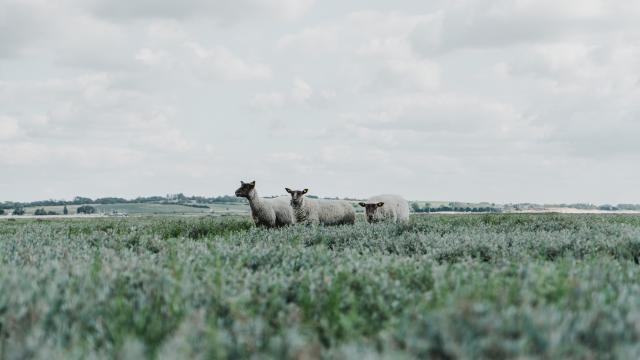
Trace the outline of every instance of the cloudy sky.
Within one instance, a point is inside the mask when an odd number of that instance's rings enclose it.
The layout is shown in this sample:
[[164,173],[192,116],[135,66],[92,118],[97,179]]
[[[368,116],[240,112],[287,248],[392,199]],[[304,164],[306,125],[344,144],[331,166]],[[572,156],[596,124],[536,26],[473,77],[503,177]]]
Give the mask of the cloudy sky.
[[153,195],[179,192],[202,195],[232,194],[240,180],[256,180],[261,195],[284,193],[282,187],[310,188],[312,193],[327,196],[365,196],[393,191],[412,199],[508,202],[640,202],[640,2],[624,0],[449,0],[445,1],[193,0],[0,0],[0,201],[55,198]]

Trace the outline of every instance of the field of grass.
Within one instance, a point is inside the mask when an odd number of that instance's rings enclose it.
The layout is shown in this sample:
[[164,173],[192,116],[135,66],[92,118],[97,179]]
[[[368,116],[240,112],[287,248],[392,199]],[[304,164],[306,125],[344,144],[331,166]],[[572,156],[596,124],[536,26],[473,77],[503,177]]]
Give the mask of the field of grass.
[[129,204],[113,204],[95,205],[97,212],[109,213],[112,211],[125,212],[132,215],[147,214],[192,214],[205,213],[209,212],[209,209],[201,208],[189,207],[177,204],[167,204],[145,203],[133,203]]
[[139,358],[177,359],[182,358],[434,358],[439,359],[514,358],[640,358],[640,217],[629,215],[488,214],[459,216],[415,216],[407,225],[370,225],[360,222],[352,226],[254,229],[248,217],[155,217],[0,221],[0,359]]
[[[94,204],[90,206],[95,207],[98,213],[110,213],[114,211],[121,213],[125,212],[130,215],[189,215],[210,213],[231,214],[249,214],[249,209],[248,205],[240,203],[234,203],[224,204],[222,203],[208,204],[208,208],[200,208],[175,204],[145,203],[123,203],[121,204]],[[43,208],[47,211],[52,211],[63,215],[63,206],[45,206],[43,207],[29,207],[25,208],[25,215],[33,215],[37,209]],[[67,205],[69,214],[76,214],[76,209],[80,206],[76,205]]]

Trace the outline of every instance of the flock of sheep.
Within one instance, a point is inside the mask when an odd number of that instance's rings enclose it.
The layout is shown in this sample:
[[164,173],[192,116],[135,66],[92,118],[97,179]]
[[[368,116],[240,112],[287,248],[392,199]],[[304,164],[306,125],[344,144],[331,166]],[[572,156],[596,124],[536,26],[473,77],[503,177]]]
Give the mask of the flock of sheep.
[[[258,197],[255,181],[247,183],[241,181],[241,186],[236,190],[235,195],[246,198],[249,203],[253,220],[257,226],[270,227],[279,227],[298,223],[315,225],[319,224],[330,225],[354,224],[356,216],[355,211],[351,203],[341,200],[328,200],[314,199],[306,197],[308,189],[298,190],[285,189],[292,197],[280,197],[269,199]],[[366,220],[370,223],[383,221],[396,222],[404,222],[409,220],[409,207],[407,201],[397,195],[378,195],[370,198],[364,202],[358,204],[365,208]]]

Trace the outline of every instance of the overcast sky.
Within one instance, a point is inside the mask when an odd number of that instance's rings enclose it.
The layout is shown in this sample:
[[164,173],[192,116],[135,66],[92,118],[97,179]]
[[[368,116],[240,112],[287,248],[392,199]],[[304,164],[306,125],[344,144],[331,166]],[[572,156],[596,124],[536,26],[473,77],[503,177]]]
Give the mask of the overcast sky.
[[624,0],[461,0],[447,1],[181,0],[0,0],[0,201],[57,198],[149,195],[175,193],[209,195],[232,194],[242,180],[256,180],[260,195],[284,194],[283,187],[308,188],[317,195],[364,197],[380,193],[399,193],[410,199],[509,202],[640,202],[640,2]]

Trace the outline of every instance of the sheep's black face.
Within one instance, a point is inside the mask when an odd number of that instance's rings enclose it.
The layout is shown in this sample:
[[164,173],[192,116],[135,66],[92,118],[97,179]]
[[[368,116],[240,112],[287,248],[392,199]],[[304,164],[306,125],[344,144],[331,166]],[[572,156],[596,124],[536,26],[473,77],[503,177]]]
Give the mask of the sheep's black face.
[[368,203],[362,202],[358,204],[365,208],[365,214],[366,218],[369,223],[377,222],[380,217],[378,214],[379,213],[378,209],[383,207],[384,206],[384,202],[372,203]]
[[250,194],[254,190],[255,186],[255,181],[248,183],[241,181],[241,186],[235,192],[235,196],[240,197],[249,198]]
[[300,190],[292,190],[288,188],[284,189],[290,194],[292,198],[291,201],[291,205],[294,206],[298,206],[302,205],[304,195],[308,192],[308,189]]

